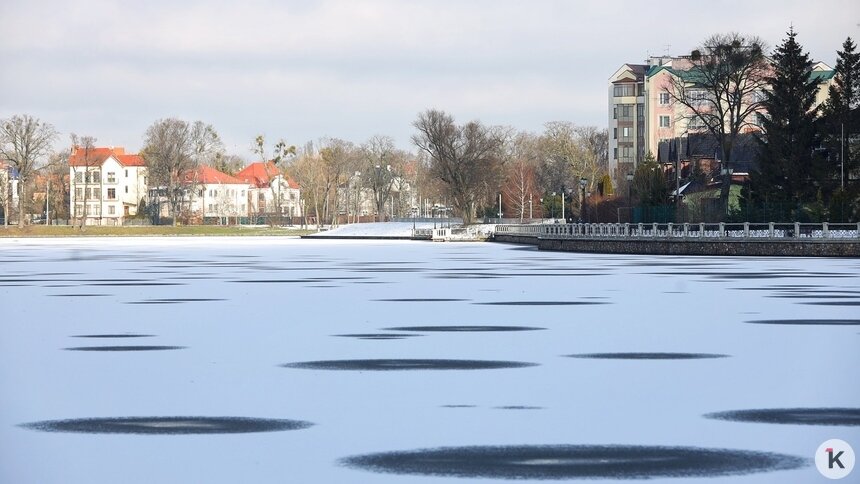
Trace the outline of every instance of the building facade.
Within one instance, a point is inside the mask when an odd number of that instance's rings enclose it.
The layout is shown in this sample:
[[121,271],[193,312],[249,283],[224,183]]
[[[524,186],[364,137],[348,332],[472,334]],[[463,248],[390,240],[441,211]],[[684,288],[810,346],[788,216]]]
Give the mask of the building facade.
[[123,147],[99,147],[95,148],[75,147],[69,159],[69,196],[70,200],[69,213],[72,218],[87,225],[122,225],[124,219],[136,216],[139,204],[147,194],[147,171],[143,160],[138,154],[126,154]]
[[[643,64],[624,64],[609,78],[609,118],[608,123],[609,145],[609,170],[615,184],[638,166],[649,152],[657,158],[661,142],[686,137],[691,134],[706,134],[707,129],[685,106],[674,100],[671,94],[674,79],[681,79],[688,87],[686,94],[688,99],[695,100],[697,96],[708,96],[704,90],[698,89],[691,74],[692,63],[689,57],[651,57]],[[810,77],[820,80],[819,92],[816,99],[818,104],[827,100],[829,86],[833,81],[834,71],[826,63],[818,62],[812,66]],[[762,110],[752,115],[743,131],[748,133],[758,131],[761,116],[767,116]],[[764,93],[752,93],[759,101]]]
[[283,174],[273,162],[264,163],[260,162],[252,163],[236,174],[236,178],[249,185],[249,196],[248,201],[250,213],[254,215],[277,214],[286,217],[302,217],[301,192],[300,186],[291,178]]

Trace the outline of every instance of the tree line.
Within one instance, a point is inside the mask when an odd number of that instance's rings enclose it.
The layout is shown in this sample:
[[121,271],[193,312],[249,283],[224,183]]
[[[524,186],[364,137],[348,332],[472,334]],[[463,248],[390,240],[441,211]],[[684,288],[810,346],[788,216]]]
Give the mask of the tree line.
[[[578,180],[585,178],[591,191],[607,171],[608,131],[591,126],[578,126],[569,122],[548,122],[541,133],[518,131],[508,126],[489,126],[477,120],[459,123],[445,111],[429,110],[419,113],[414,123],[413,152],[398,148],[390,136],[378,135],[358,144],[340,138],[322,138],[297,147],[281,140],[271,144],[262,134],[253,139],[251,151],[263,162],[273,162],[279,173],[294,179],[301,187],[304,211],[321,223],[336,223],[340,214],[359,214],[359,203],[370,197],[377,217],[392,216],[406,217],[415,215],[416,206],[425,202],[451,209],[451,215],[462,217],[467,224],[482,216],[524,219],[551,213],[564,198],[571,207],[579,206]],[[59,135],[52,125],[29,115],[17,115],[0,122],[0,156],[14,168],[18,181],[18,213],[44,213],[47,203],[55,217],[71,219],[75,215],[69,213],[68,159],[73,149],[83,149],[85,159],[96,146],[96,137],[71,135],[72,150],[51,151]],[[155,121],[147,128],[140,153],[146,163],[149,187],[157,187],[175,221],[186,207],[188,186],[199,166],[208,165],[233,176],[249,162],[237,154],[228,154],[215,127],[205,122],[167,118]],[[61,180],[50,200],[39,201],[38,207],[28,195],[37,190],[34,184],[37,173]],[[17,217],[23,226],[25,217]]]

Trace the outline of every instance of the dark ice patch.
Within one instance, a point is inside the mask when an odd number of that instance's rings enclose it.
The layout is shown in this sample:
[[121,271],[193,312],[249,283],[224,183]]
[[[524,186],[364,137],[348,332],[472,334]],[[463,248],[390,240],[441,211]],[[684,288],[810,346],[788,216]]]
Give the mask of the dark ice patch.
[[73,335],[70,337],[81,338],[105,338],[109,339],[114,338],[133,338],[152,337],[155,335],[139,334],[130,334],[127,333],[123,334],[95,334],[77,335]]
[[547,328],[522,326],[493,326],[471,325],[442,325],[440,326],[411,326],[383,328],[387,330],[398,331],[429,332],[510,332],[523,331],[544,330]]
[[538,366],[534,363],[507,361],[480,360],[429,359],[361,359],[357,360],[327,360],[290,363],[280,366],[290,368],[324,370],[371,371],[427,370],[476,370],[497,369],[518,368]]
[[373,301],[382,302],[453,302],[468,301],[468,299],[446,298],[392,298],[388,299],[376,299]]
[[382,340],[403,339],[413,337],[419,337],[422,335],[397,333],[363,333],[359,334],[338,334],[332,336],[339,337],[343,337],[370,340]]
[[780,325],[860,325],[860,319],[781,319],[777,320],[754,320],[746,321],[746,323],[753,324]]
[[159,351],[184,349],[187,347],[181,346],[142,345],[125,345],[123,346],[89,346],[64,348],[65,350],[72,351],[92,351],[115,352],[132,351],[130,352],[145,351]]
[[701,477],[732,476],[760,472],[796,469],[809,465],[808,459],[787,455],[743,450],[709,449],[686,447],[557,445],[553,446],[486,446],[452,447],[368,454],[345,458],[339,461],[342,465],[374,472],[449,477],[504,479],[641,479],[672,477]]
[[711,413],[703,416],[707,418],[732,421],[781,424],[836,426],[860,426],[860,408],[788,408],[786,409],[759,409],[741,410]]
[[47,432],[62,432],[104,434],[225,434],[298,430],[310,427],[313,423],[296,420],[248,418],[242,417],[132,417],[79,419],[44,421],[22,424],[20,426],[28,429]]
[[619,352],[617,353],[597,353],[564,355],[567,357],[573,358],[594,359],[609,359],[632,360],[673,360],[696,359],[723,358],[729,356],[722,354],[692,353],[647,352]]
[[215,298],[162,298],[160,299],[146,299],[144,300],[127,302],[126,304],[177,304],[191,302],[211,302],[224,301],[227,299]]
[[608,302],[588,301],[498,301],[496,302],[486,302],[472,303],[479,305],[510,306],[567,306],[590,305],[596,305],[609,304]]

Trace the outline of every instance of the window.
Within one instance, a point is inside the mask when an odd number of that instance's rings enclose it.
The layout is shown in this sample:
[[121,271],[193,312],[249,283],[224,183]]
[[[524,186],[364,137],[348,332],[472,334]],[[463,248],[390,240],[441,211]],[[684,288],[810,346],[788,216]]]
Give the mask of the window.
[[619,84],[614,86],[613,93],[614,97],[633,96],[635,95],[635,84],[629,83],[624,84]]
[[617,106],[615,107],[613,107],[613,119],[617,119],[618,110]]
[[631,131],[632,131],[630,127],[624,127],[622,130],[622,136],[623,138],[627,138],[631,137]]
[[116,176],[115,172],[107,172],[107,183],[116,183]]
[[82,183],[83,181],[83,173],[81,172],[76,172],[75,175],[75,182],[78,183]]
[[101,197],[101,190],[98,188],[91,188],[90,191],[90,198],[97,199]]
[[617,128],[613,128],[613,139],[617,139],[618,135],[618,130]]
[[125,193],[127,194],[129,192],[129,188],[130,187],[126,186],[124,188]]
[[622,105],[622,117],[625,118],[630,118],[631,116],[631,105]]
[[108,188],[107,191],[107,199],[110,200],[115,200],[116,198],[116,189],[114,188]]
[[705,101],[707,97],[706,92],[702,90],[692,90],[688,92],[689,101],[695,103],[699,103]]
[[125,178],[128,178],[128,170],[126,169],[124,170],[125,174]]
[[616,159],[618,158],[618,148],[613,148],[613,158]]
[[92,174],[92,180],[95,184],[95,182],[100,182],[101,177],[100,176],[100,171],[93,171]]
[[147,183],[147,177],[145,176],[144,175],[143,180],[144,185],[148,184]]
[[213,212],[213,204],[210,203],[208,206],[208,210],[209,212]]
[[663,93],[659,93],[659,104],[662,105],[668,105],[670,102],[670,96],[668,92],[661,92]]
[[766,118],[765,114],[760,112],[756,112],[755,121],[756,119],[756,124],[759,126],[763,126],[764,121],[765,123]]
[[108,208],[108,214],[111,215],[115,215],[115,206],[111,205],[109,205]]
[[240,196],[244,197],[245,195],[246,197],[246,193],[245,190],[242,190],[240,194]]
[[81,188],[75,188],[75,198],[82,198],[83,196],[83,189]]
[[83,212],[83,205],[81,204],[76,204],[75,209],[75,216],[78,217],[82,216]]
[[670,117],[668,116],[659,116],[659,126],[662,128],[666,128],[670,127]]

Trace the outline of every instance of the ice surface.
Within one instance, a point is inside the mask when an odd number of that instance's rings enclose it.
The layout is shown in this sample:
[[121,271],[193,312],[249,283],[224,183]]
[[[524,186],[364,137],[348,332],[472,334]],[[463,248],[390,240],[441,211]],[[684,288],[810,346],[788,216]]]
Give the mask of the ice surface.
[[[307,240],[278,238],[92,238],[84,239],[4,239],[0,249],[0,482],[28,483],[347,482],[402,483],[487,482],[474,477],[379,473],[342,464],[352,457],[442,448],[525,449],[514,461],[544,464],[567,456],[525,455],[535,449],[676,449],[684,462],[689,449],[744,451],[810,459],[821,442],[837,437],[860,449],[860,429],[853,418],[825,425],[705,418],[716,413],[788,409],[804,416],[802,409],[851,411],[860,407],[856,370],[860,361],[860,336],[857,321],[857,306],[804,304],[816,301],[852,302],[860,295],[860,261],[853,259],[663,257],[542,252],[510,244]],[[531,362],[529,367],[455,370],[349,371],[284,367],[288,363],[347,360],[457,360]],[[707,478],[656,478],[653,482],[814,482],[822,478],[811,464],[795,469]],[[194,429],[215,419],[305,421],[309,426],[288,431],[193,435]],[[84,433],[40,430],[39,423],[131,422],[160,430],[155,433]],[[146,335],[146,346],[185,347],[174,351],[65,351],[65,347],[145,345],[109,336]],[[720,358],[571,358],[566,355],[727,355]],[[473,326],[541,328],[537,331],[475,331]],[[190,422],[188,434],[175,433],[176,422]],[[385,339],[407,331],[421,337]],[[383,335],[380,339],[341,335]],[[749,324],[789,320],[787,324]]]

